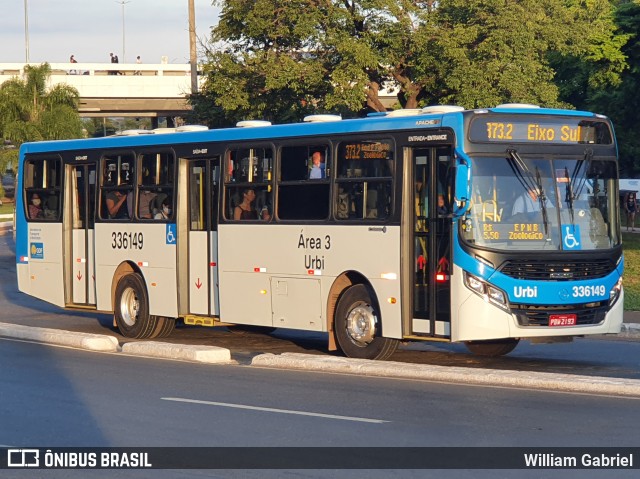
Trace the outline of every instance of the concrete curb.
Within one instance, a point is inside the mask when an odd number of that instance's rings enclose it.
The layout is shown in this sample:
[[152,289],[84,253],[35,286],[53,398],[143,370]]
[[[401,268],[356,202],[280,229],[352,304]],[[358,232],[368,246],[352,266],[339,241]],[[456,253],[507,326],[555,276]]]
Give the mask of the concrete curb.
[[538,372],[485,369],[480,370],[469,368],[386,362],[334,357],[327,357],[298,353],[286,353],[279,355],[268,353],[254,357],[251,366],[305,370],[352,374],[364,376],[427,380],[440,382],[524,388],[568,392],[574,392],[633,397],[640,397],[640,380],[584,376]]
[[122,346],[122,352],[129,354],[163,358],[183,360],[211,364],[228,364],[232,362],[229,349],[212,346],[185,345],[160,342],[143,341],[127,343]]
[[63,330],[44,328],[36,328],[6,323],[0,323],[0,335],[12,338],[30,340],[95,351],[112,352],[118,351],[119,345],[117,339],[111,336],[87,333],[81,333]]
[[636,323],[623,323],[622,326],[621,332],[620,334],[625,337],[640,337],[640,324]]

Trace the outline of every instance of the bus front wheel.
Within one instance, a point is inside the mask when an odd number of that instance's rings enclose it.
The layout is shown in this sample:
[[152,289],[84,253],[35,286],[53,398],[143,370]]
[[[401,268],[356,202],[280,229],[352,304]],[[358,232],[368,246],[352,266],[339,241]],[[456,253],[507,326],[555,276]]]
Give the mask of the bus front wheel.
[[380,318],[371,295],[365,285],[360,284],[349,287],[343,294],[337,303],[335,321],[335,330],[337,342],[345,355],[354,358],[383,360],[391,356],[398,346],[398,341],[394,339],[381,337],[381,329]]
[[465,345],[469,351],[476,355],[488,357],[496,357],[508,354],[515,349],[519,342],[519,339],[504,339],[502,340],[476,341],[469,341],[465,342]]
[[121,334],[126,337],[136,339],[150,338],[156,330],[157,326],[157,317],[149,315],[149,307],[147,291],[143,280],[139,274],[133,273],[129,273],[122,277],[117,284],[115,295],[114,317]]

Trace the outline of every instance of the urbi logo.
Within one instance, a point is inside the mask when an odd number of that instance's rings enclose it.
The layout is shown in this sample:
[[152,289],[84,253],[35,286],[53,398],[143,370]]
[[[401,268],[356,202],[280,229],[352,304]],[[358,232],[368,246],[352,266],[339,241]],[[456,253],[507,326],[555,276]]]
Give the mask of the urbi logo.
[[30,248],[30,257],[33,259],[44,259],[44,256],[43,243],[31,243]]
[[538,293],[537,287],[529,287],[531,286],[524,287],[520,286],[516,286],[514,289],[514,296],[517,298],[536,298]]

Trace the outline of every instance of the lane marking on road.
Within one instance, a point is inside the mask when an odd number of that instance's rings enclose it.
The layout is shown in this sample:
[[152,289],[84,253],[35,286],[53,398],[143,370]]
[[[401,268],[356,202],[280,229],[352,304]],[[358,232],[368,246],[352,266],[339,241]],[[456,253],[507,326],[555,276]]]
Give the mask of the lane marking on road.
[[304,411],[290,410],[253,406],[237,404],[217,402],[199,400],[183,398],[179,398],[163,397],[162,400],[187,403],[208,405],[232,408],[252,410],[285,414],[319,417],[330,419],[371,423],[381,424],[390,422],[390,421],[375,419],[355,417],[344,416],[310,412]]

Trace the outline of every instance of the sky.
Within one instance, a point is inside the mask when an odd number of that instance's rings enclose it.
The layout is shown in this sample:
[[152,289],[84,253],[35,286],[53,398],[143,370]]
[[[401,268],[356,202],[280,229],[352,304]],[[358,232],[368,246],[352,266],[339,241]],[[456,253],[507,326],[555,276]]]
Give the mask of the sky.
[[[78,62],[109,62],[111,52],[119,56],[120,63],[134,63],[137,55],[141,56],[142,63],[160,63],[163,56],[167,56],[169,63],[189,63],[188,0],[0,0],[0,63],[26,62],[25,31],[25,3],[28,9],[29,55],[30,63],[48,63],[67,62],[72,53]],[[219,9],[212,7],[212,0],[195,0],[196,34],[199,39],[209,39],[211,27],[217,23]],[[125,33],[123,54],[123,1],[127,2],[124,6]]]

